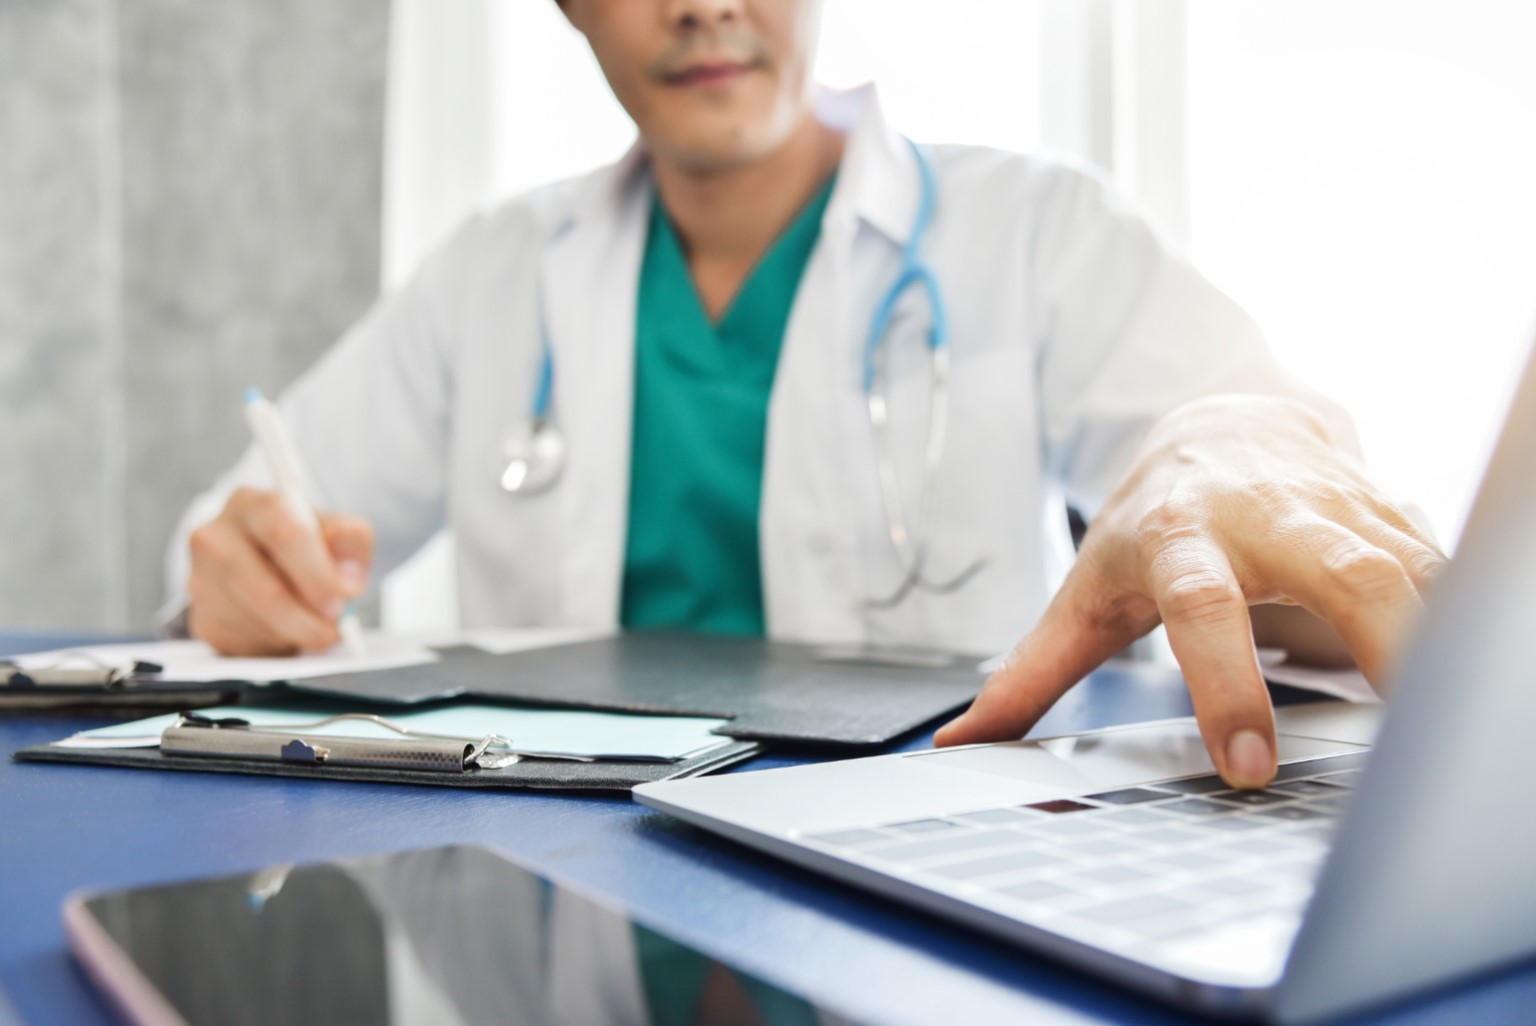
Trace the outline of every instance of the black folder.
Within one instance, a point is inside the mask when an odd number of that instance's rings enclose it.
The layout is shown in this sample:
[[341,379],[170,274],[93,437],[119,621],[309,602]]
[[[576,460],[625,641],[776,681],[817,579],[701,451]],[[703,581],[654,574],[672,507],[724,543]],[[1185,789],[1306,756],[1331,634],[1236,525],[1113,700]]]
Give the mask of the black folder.
[[639,632],[500,655],[468,647],[442,650],[439,662],[352,674],[310,678],[286,686],[293,692],[398,704],[458,698],[613,711],[705,716],[730,720],[716,732],[742,740],[847,746],[879,746],[963,707],[974,698],[984,680],[977,657],[933,652],[792,643],[664,632]]

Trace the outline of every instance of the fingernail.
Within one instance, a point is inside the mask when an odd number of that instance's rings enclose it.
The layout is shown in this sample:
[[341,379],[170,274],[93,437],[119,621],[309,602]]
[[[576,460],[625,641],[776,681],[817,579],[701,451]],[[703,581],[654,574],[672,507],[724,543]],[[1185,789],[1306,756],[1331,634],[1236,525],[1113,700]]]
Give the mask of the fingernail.
[[[364,567],[360,562],[353,560],[341,560],[337,566],[338,581],[344,592],[350,597],[355,597],[362,593],[366,585],[367,574]],[[341,609],[338,608],[336,615],[340,615]]]
[[940,727],[935,734],[935,746],[943,746],[953,742],[949,740],[962,726],[967,717],[964,713]]
[[1226,751],[1226,775],[1229,783],[1237,787],[1257,788],[1266,785],[1272,777],[1275,769],[1274,754],[1264,736],[1254,730],[1242,730],[1233,735],[1228,741]]

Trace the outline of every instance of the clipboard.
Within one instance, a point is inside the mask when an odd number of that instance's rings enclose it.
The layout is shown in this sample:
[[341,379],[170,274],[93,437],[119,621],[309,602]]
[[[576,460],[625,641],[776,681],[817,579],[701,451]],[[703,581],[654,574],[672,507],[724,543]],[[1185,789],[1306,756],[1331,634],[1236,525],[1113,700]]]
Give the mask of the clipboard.
[[244,721],[185,714],[164,731],[160,748],[74,748],[51,744],[31,747],[14,753],[15,760],[138,768],[489,789],[550,789],[625,793],[640,783],[693,776],[729,766],[758,754],[758,744],[736,740],[679,760],[556,757],[520,752],[490,736],[477,740],[411,735],[393,739],[338,738],[307,729],[254,729]]
[[154,677],[162,671],[159,665],[140,660],[100,661],[83,650],[52,666],[23,668],[11,660],[0,660],[0,712],[42,712],[77,711],[107,715],[133,715],[149,709],[191,708],[221,704],[246,686],[236,682],[223,683],[163,681]]

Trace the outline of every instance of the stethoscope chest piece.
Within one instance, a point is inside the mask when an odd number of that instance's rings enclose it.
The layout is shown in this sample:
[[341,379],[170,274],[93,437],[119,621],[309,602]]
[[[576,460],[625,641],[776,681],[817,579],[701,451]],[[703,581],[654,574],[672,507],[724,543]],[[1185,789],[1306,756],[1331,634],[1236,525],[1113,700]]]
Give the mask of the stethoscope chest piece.
[[540,417],[518,425],[505,435],[498,450],[499,484],[502,490],[509,494],[525,496],[539,494],[551,488],[561,476],[567,457],[566,441],[559,429]]

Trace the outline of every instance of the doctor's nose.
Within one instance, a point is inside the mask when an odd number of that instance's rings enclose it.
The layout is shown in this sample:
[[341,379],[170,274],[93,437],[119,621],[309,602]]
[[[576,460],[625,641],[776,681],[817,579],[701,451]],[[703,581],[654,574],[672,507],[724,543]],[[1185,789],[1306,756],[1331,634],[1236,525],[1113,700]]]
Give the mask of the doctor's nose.
[[667,19],[675,28],[686,31],[714,28],[723,25],[730,25],[740,20],[742,13],[743,0],[669,0],[667,7]]

